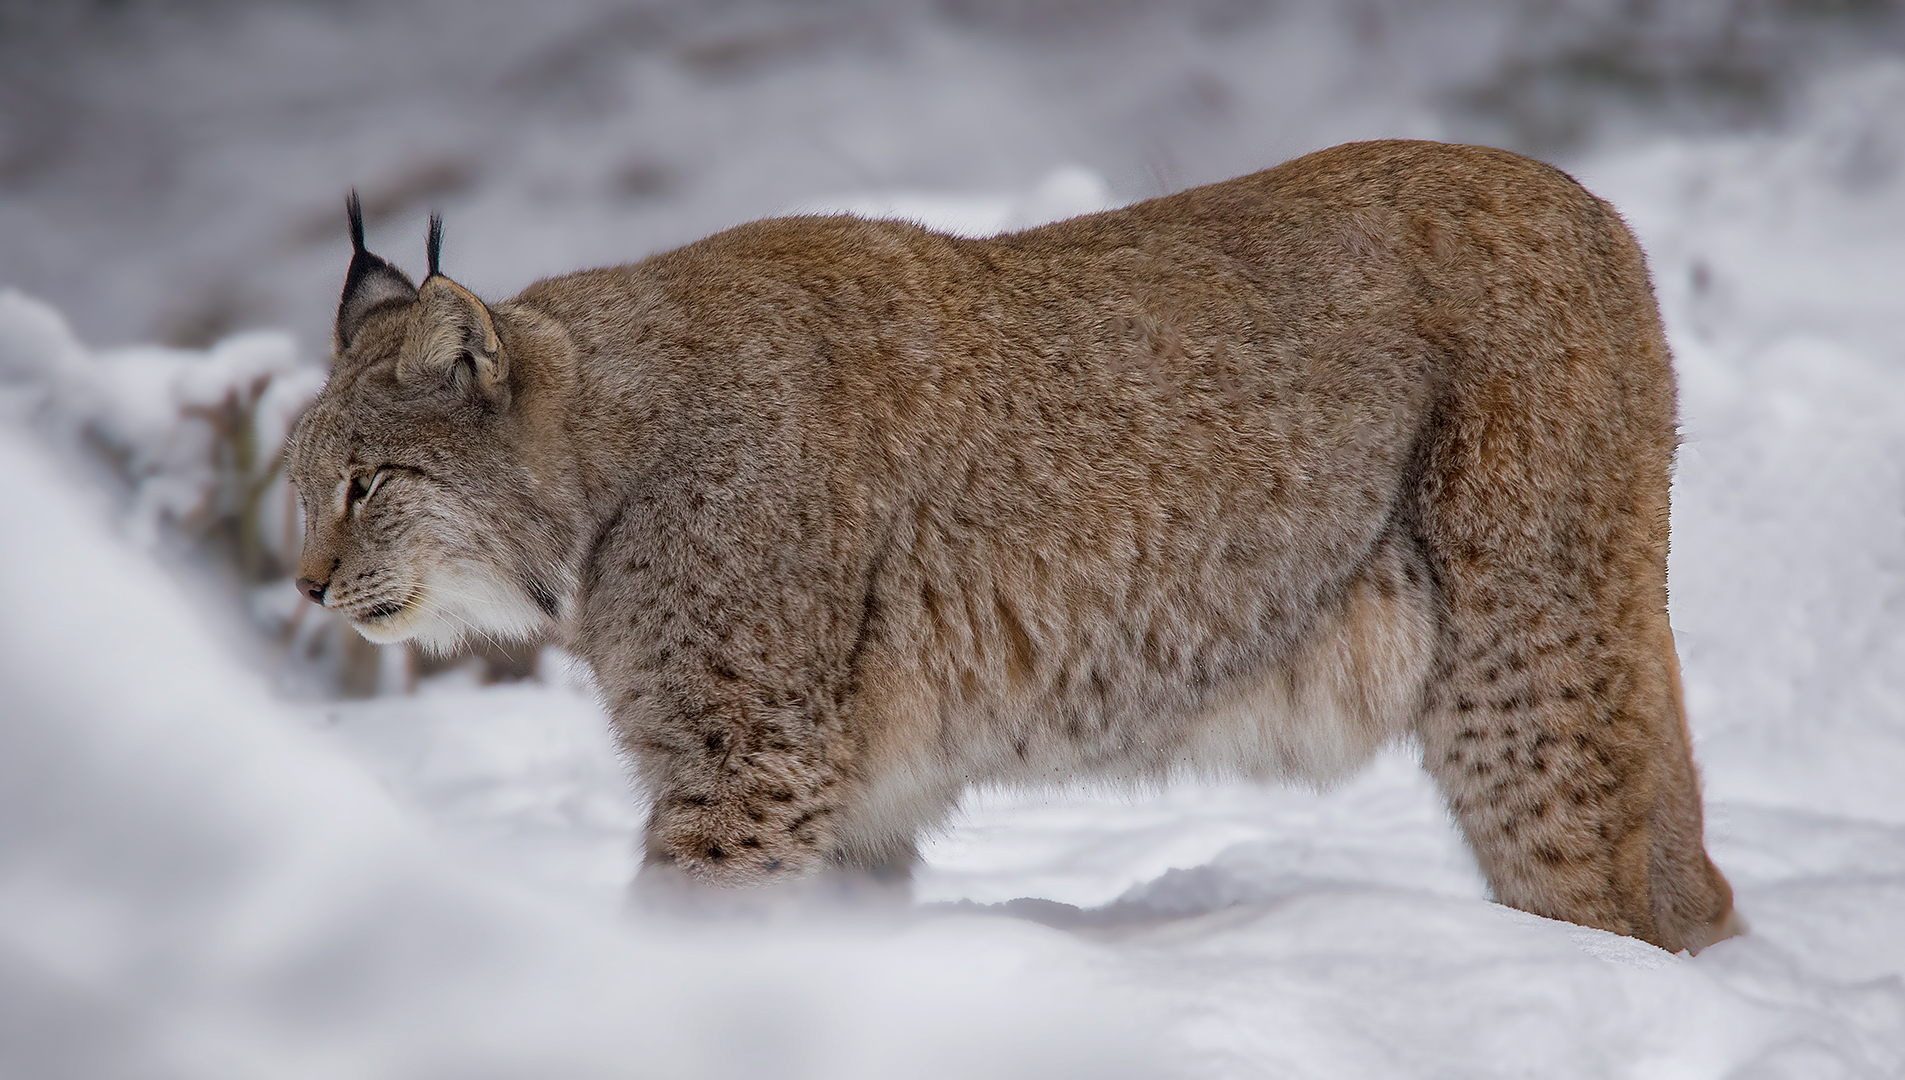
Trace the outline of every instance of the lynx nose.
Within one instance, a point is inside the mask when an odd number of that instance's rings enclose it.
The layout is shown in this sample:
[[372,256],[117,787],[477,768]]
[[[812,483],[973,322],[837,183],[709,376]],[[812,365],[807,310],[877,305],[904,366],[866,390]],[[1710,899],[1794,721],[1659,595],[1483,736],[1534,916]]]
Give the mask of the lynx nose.
[[327,587],[326,583],[319,583],[307,578],[300,577],[296,581],[296,586],[300,592],[313,602],[322,605]]

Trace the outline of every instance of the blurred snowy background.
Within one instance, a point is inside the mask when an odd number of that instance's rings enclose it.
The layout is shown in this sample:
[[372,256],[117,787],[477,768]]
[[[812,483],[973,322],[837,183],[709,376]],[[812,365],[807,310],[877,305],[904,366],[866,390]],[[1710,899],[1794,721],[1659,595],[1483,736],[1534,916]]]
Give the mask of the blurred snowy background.
[[[1137,1076],[1894,1077],[1905,1074],[1905,236],[1905,5],[1885,0],[1417,0],[937,0],[409,2],[0,0],[0,473],[10,480],[0,531],[0,1077]],[[558,654],[491,655],[442,671],[336,632],[283,581],[298,540],[275,460],[287,424],[320,383],[347,247],[341,193],[363,191],[374,249],[417,271],[427,212],[447,214],[446,269],[489,298],[576,267],[628,261],[754,217],[816,207],[908,216],[969,233],[1017,227],[1241,174],[1341,140],[1397,135],[1495,143],[1556,162],[1621,207],[1649,250],[1682,377],[1683,446],[1676,489],[1673,610],[1709,801],[1711,845],[1756,932],[1692,959],[1494,907],[1406,746],[1335,793],[1188,787],[1149,798],[981,793],[932,847],[911,910],[710,924],[622,909],[641,795],[625,785],[584,676]]]

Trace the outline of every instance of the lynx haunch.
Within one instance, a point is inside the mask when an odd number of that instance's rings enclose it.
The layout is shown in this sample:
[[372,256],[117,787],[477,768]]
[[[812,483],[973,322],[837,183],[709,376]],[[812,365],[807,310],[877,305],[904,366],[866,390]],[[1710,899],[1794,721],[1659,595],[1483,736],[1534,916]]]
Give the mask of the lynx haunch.
[[308,521],[299,587],[378,642],[557,632],[594,668],[620,742],[652,797],[644,872],[720,885],[764,884],[833,867],[902,871],[969,784],[1235,776],[1325,781],[1357,768],[1384,741],[1413,738],[1502,903],[1677,948],[1698,949],[1737,930],[1729,886],[1709,860],[1666,606],[1669,477],[1676,443],[1673,373],[1642,254],[1615,212],[1556,169],[1501,151],[1411,141],[1340,146],[1265,172],[1015,234],[961,240],[902,223],[819,216],[755,222],[635,264],[539,281],[510,301],[488,305],[438,271],[438,228],[421,286],[365,249],[357,213],[331,380],[297,427],[289,462]]

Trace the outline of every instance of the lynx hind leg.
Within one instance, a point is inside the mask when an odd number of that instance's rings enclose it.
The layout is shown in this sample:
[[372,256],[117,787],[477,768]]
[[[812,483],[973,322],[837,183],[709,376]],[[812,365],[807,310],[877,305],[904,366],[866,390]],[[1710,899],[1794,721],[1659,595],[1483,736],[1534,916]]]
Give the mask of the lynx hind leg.
[[1667,683],[1673,721],[1666,726],[1672,738],[1660,761],[1668,776],[1649,820],[1653,830],[1651,852],[1654,918],[1663,938],[1696,953],[1714,943],[1746,932],[1746,923],[1732,906],[1732,888],[1708,856],[1704,846],[1703,809],[1697,770],[1693,762],[1676,650],[1668,620],[1663,613],[1659,623],[1661,639],[1658,648]]
[[1629,596],[1600,605],[1620,615],[1604,622],[1560,588],[1518,594],[1499,581],[1453,591],[1438,675],[1420,722],[1425,765],[1440,785],[1499,902],[1535,913],[1640,938],[1674,951],[1700,949],[1741,929],[1731,907],[1731,889],[1704,852],[1700,794],[1689,745],[1664,602],[1664,580],[1651,588],[1635,579]]

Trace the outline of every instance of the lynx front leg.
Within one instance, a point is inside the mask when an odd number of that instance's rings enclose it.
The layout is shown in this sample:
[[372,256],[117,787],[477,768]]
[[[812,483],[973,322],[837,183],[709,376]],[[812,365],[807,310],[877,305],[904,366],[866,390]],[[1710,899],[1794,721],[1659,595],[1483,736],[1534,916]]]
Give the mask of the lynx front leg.
[[841,508],[824,470],[756,467],[757,456],[794,450],[712,429],[698,453],[646,478],[599,536],[582,579],[584,599],[574,636],[609,701],[615,733],[651,806],[644,842],[645,871],[726,887],[760,885],[811,875],[843,857],[840,820],[853,786],[858,743],[847,714],[854,683],[854,659],[871,632],[866,590],[873,560],[861,517]]
[[779,884],[805,879],[796,889],[776,889],[782,899],[853,905],[904,903],[911,899],[911,875],[919,859],[913,829],[877,795],[883,786],[866,777],[869,755],[859,732],[854,754],[828,753],[828,739],[817,737],[825,726],[801,716],[762,718],[726,725],[714,721],[718,713],[702,712],[698,723],[674,740],[651,739],[641,751],[655,794],[647,824],[641,887],[657,894],[690,897],[693,910],[724,909],[751,902],[715,898],[691,885],[738,887]]
[[618,723],[653,796],[644,841],[646,866],[671,868],[700,883],[730,887],[760,885],[810,875],[837,859],[835,816],[842,787],[839,764],[830,759],[819,726],[796,710],[752,708],[733,703],[680,703],[665,716],[618,716]]

